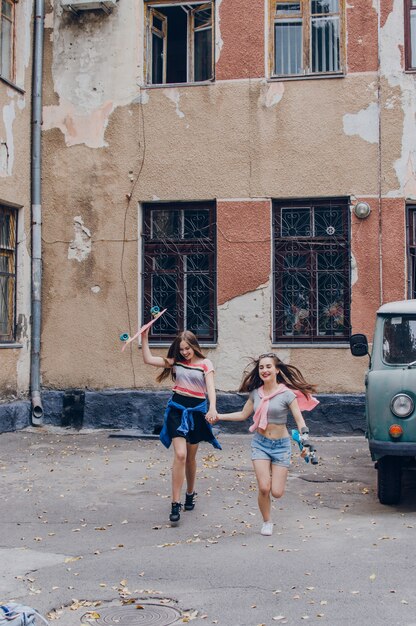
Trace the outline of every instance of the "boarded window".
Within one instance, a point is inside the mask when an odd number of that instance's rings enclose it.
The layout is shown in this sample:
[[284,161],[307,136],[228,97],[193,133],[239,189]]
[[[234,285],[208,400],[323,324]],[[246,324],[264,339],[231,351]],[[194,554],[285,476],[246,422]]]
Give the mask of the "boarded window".
[[14,0],[0,0],[0,76],[10,81],[14,80]]
[[162,6],[157,3],[146,3],[146,17],[147,29],[146,52],[147,84],[169,84],[207,81],[213,79],[213,25],[214,1],[209,2],[193,3],[164,2]]
[[282,202],[275,200],[273,208],[274,242],[274,337],[276,341],[294,342],[341,342],[349,340],[350,330],[350,271],[349,228],[349,204],[347,198]]
[[16,214],[15,210],[0,205],[0,342],[4,342],[13,341],[15,337],[15,306],[16,284]]
[[216,212],[214,202],[200,202],[196,203],[148,204],[143,205],[143,234],[144,248],[143,271],[143,304],[144,318],[147,322],[151,306],[169,309],[151,328],[151,341],[162,342],[171,341],[181,330],[189,330],[195,333],[200,340],[212,342],[216,340],[216,230],[215,226]]
[[328,74],[339,73],[343,71],[344,0],[301,0],[297,2],[284,2],[280,0],[271,0],[271,41],[273,50],[271,72],[271,76],[294,76],[314,74]]

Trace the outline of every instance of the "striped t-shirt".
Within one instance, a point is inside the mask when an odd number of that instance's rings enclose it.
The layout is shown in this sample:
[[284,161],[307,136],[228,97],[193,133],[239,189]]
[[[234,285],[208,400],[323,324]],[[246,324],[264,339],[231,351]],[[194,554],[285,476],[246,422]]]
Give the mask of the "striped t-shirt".
[[200,362],[193,364],[186,361],[178,361],[174,363],[173,368],[176,377],[173,392],[188,396],[205,399],[206,389],[205,376],[214,369],[212,362],[209,359],[205,359]]

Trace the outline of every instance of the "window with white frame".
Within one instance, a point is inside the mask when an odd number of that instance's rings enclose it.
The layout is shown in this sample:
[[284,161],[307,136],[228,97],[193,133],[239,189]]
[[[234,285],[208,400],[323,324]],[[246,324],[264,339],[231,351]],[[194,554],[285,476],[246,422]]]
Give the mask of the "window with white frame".
[[16,210],[0,204],[0,343],[12,341],[15,339],[15,307],[16,285],[16,227],[17,223],[16,216]]
[[14,12],[15,0],[0,0],[0,76],[5,79],[11,81],[14,79]]
[[145,2],[146,16],[146,80],[148,84],[167,84],[205,82],[213,79],[214,71],[214,39],[213,32],[214,10],[214,0],[207,2],[184,2],[170,1]]
[[301,0],[297,2],[287,2],[280,0],[271,0],[271,43],[272,49],[270,74],[277,77],[329,74],[338,74],[344,71],[344,20],[345,0]]

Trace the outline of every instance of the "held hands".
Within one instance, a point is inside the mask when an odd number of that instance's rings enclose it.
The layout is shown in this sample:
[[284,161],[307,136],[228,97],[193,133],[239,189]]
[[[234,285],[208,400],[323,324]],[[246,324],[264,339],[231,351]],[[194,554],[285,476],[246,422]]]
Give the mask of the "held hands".
[[216,413],[209,411],[206,415],[205,417],[206,421],[210,424],[214,424],[219,421],[219,415]]

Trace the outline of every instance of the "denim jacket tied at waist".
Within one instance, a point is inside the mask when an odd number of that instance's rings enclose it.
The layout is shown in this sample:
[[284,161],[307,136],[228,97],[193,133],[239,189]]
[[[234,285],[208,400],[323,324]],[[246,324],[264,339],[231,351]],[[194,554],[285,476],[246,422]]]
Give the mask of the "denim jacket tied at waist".
[[[182,413],[181,423],[177,430],[186,436],[188,432],[194,429],[194,422],[193,413],[196,412],[207,413],[207,400],[203,401],[195,407],[186,407],[172,400],[172,397],[168,402],[165,412],[163,426],[159,438],[163,445],[167,448],[169,448],[171,444],[171,438],[168,431],[167,424],[168,415],[172,407],[179,409]],[[210,441],[214,448],[222,449],[218,441],[215,437],[212,431],[211,425],[207,422],[207,426],[213,438]]]

